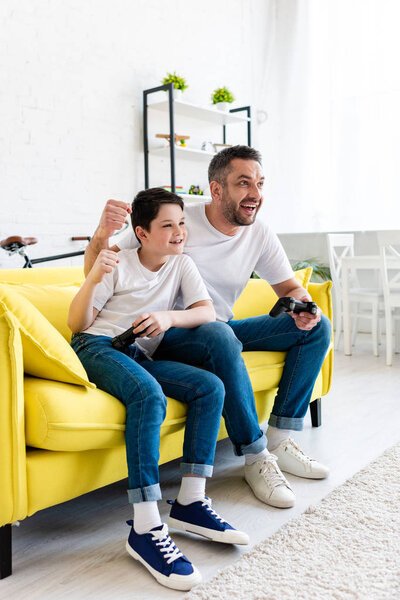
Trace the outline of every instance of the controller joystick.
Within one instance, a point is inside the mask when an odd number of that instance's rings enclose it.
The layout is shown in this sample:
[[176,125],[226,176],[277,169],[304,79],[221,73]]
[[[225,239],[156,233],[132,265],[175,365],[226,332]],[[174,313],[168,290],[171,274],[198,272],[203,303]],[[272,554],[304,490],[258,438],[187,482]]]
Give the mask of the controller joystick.
[[123,333],[112,338],[111,343],[114,348],[118,350],[123,351],[128,347],[133,344],[137,337],[143,334],[147,329],[146,327],[142,332],[136,334],[132,331],[141,324],[140,323],[134,327],[132,326]]
[[314,315],[317,314],[317,307],[316,303],[312,302],[305,302],[297,300],[292,297],[283,297],[278,299],[278,300],[269,313],[270,316],[274,318],[277,317],[284,312],[293,312],[297,314],[303,312],[307,312]]

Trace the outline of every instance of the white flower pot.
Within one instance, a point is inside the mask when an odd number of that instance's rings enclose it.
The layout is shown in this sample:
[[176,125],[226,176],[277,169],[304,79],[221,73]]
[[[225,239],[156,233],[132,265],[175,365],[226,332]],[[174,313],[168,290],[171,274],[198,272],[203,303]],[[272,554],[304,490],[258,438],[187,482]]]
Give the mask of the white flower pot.
[[[173,94],[174,100],[177,100],[181,101],[182,99],[183,91],[180,89],[175,89],[174,87]],[[169,93],[170,92],[166,92],[167,96]]]
[[227,102],[219,102],[215,104],[216,109],[224,112],[228,112],[229,108],[229,103]]

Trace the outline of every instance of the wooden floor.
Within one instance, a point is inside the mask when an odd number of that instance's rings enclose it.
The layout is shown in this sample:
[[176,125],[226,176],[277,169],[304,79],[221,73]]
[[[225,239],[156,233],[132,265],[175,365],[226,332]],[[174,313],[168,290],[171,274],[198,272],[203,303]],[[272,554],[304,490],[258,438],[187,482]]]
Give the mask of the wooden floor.
[[[233,455],[229,441],[221,442],[217,449],[215,473],[207,489],[217,511],[232,524],[250,535],[251,546],[238,548],[210,542],[200,538],[176,533],[173,538],[182,550],[197,566],[206,580],[237,559],[254,545],[270,536],[283,524],[301,514],[310,504],[314,504],[400,439],[400,355],[395,355],[393,367],[386,367],[384,357],[373,357],[369,336],[359,336],[353,357],[346,357],[340,352],[335,352],[335,370],[332,391],[323,399],[322,428],[312,429],[308,414],[304,431],[295,436],[307,453],[331,466],[331,474],[326,481],[310,481],[290,476],[297,499],[295,508],[282,510],[266,506],[256,499],[243,480],[243,459]],[[120,482],[64,504],[42,511],[13,528],[13,550],[14,574],[0,583],[0,597],[9,600],[58,600],[62,599],[133,600],[157,599],[182,597],[182,593],[166,589],[157,584],[145,569],[127,555],[124,549],[128,528],[124,521],[131,517],[131,509],[127,503],[126,482]],[[165,498],[175,498],[179,485],[177,462],[161,467],[161,482]],[[163,519],[168,515],[168,506],[164,500],[160,505]]]

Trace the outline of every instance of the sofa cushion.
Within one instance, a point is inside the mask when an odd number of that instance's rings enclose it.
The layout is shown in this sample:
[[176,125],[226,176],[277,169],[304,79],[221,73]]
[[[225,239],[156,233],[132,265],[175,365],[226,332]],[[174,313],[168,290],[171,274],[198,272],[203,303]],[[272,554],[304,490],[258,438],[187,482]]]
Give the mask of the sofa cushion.
[[252,351],[250,352],[243,352],[242,354],[252,385],[254,392],[273,388],[278,386],[283,370],[285,360],[286,352],[268,351]]
[[27,299],[31,302],[62,335],[69,344],[71,340],[71,331],[67,324],[68,314],[70,305],[73,299],[80,287],[80,283],[76,282],[76,284],[62,284],[50,285],[23,283],[9,283],[6,285],[11,285],[13,290]]
[[[68,385],[60,382],[41,380],[25,376],[25,427],[27,444],[36,448],[60,451],[81,451],[114,447],[124,443],[125,419],[125,406],[117,399],[111,395],[101,390]],[[184,422],[186,417],[186,405],[173,399],[168,399],[167,414],[162,428]]]
[[81,385],[95,388],[95,385],[89,382],[85,371],[79,359],[71,347],[63,337],[49,322],[36,307],[7,285],[0,284],[0,315],[9,310],[14,316],[21,334],[24,363],[24,372],[37,377]]
[[[121,402],[109,394],[101,390],[68,385],[54,381],[47,381],[25,376],[25,427],[27,444],[36,448],[59,451],[81,451],[113,447],[124,443],[125,419],[125,407]],[[278,386],[284,364],[285,352],[244,352],[243,356],[255,392],[266,389],[270,389]],[[168,397],[167,414],[162,428],[185,422],[186,415],[186,405]]]
[[[277,300],[277,296],[272,288],[265,280],[259,279],[250,279],[244,290],[239,298],[233,307],[234,319],[241,319],[253,316],[259,316],[268,313]],[[295,277],[302,287],[307,288],[312,272],[312,268],[310,267],[295,272]]]

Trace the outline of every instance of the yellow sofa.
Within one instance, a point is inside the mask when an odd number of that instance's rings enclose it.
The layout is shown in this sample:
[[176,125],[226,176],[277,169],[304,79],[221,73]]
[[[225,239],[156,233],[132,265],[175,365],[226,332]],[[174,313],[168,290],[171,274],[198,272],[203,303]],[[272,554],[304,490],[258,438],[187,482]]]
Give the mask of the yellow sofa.
[[[66,324],[69,305],[83,278],[83,271],[79,267],[0,270],[0,341],[1,349],[0,411],[0,577],[5,577],[11,573],[11,523],[22,520],[39,511],[127,477],[124,441],[125,409],[119,401],[90,383],[82,366],[69,345],[71,333]],[[253,386],[260,423],[268,419],[285,360],[283,352],[244,352],[244,357]],[[161,432],[160,465],[181,456],[185,418],[185,405],[169,398],[167,414]],[[265,314],[277,298],[269,285],[261,280],[251,279],[235,306],[235,317],[240,318]],[[330,350],[316,382],[312,398],[311,411],[313,426],[320,423],[320,398],[329,392],[332,373],[332,350]],[[297,279],[305,286],[326,315],[331,319],[331,282],[309,285],[310,269],[296,272]],[[228,437],[222,422],[219,439]]]

